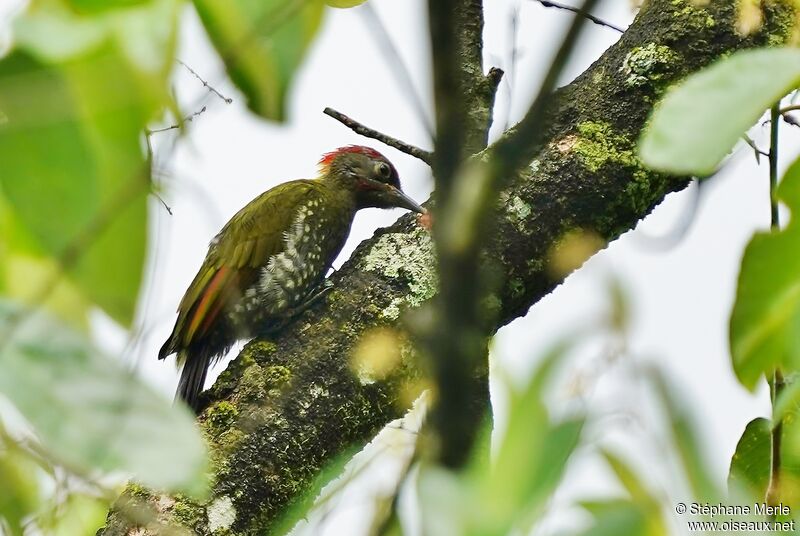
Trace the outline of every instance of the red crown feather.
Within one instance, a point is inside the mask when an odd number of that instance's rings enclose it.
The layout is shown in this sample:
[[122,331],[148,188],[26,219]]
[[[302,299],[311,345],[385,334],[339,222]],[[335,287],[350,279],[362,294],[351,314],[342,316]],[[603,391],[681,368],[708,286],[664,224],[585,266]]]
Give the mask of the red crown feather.
[[323,154],[319,162],[320,165],[327,166],[338,156],[345,153],[356,153],[365,155],[375,159],[380,159],[389,162],[381,153],[370,147],[357,145],[349,145],[347,146],[341,147],[333,151]]

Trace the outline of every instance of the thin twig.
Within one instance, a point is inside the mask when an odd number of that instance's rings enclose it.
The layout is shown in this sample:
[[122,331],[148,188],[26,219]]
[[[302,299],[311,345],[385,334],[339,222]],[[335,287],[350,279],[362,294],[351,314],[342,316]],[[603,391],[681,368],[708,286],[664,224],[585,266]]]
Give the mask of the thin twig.
[[185,123],[191,122],[206,111],[206,106],[203,106],[201,109],[182,119],[178,123],[171,125],[167,127],[156,129],[147,129],[145,132],[147,136],[150,136],[151,134],[164,132],[170,130],[182,128]]
[[163,206],[170,216],[174,215],[171,209],[171,208],[165,201],[158,192],[154,191],[151,191],[151,192]]
[[756,162],[760,164],[760,156],[769,157],[769,153],[761,149],[756,145],[755,141],[746,134],[745,133],[742,137],[746,144],[752,148],[756,156]]
[[620,33],[624,33],[624,29],[612,23],[606,21],[589,13],[581,13],[579,8],[574,7],[549,0],[534,0],[546,8],[555,8],[571,12],[577,14],[598,25],[611,29]]
[[337,120],[358,134],[370,138],[377,140],[404,153],[419,159],[431,166],[433,158],[433,154],[429,151],[414,146],[366,126],[344,114],[326,106],[323,113]]
[[[155,132],[145,128],[146,154],[146,159],[147,165],[150,170],[152,176],[154,165],[154,153],[151,140],[151,135]],[[171,208],[154,188],[153,184],[150,191],[162,204],[171,217],[173,214]],[[205,106],[201,111],[201,112],[205,110]]]
[[782,113],[781,118],[788,124],[795,127],[800,127],[800,121],[799,121],[792,115],[788,113]]
[[516,80],[518,57],[519,59],[519,50],[517,46],[517,42],[519,33],[519,5],[516,5],[512,14],[510,21],[510,26],[509,37],[510,41],[509,60],[509,67],[506,74],[505,79],[508,89],[508,100],[505,111],[505,118],[503,124],[503,132],[507,131],[510,125],[513,102],[513,85]]
[[179,59],[175,60],[185,68],[201,82],[209,91],[217,96],[221,99],[228,104],[232,103],[234,99],[225,96],[212,86],[196,72],[190,67],[185,63]]

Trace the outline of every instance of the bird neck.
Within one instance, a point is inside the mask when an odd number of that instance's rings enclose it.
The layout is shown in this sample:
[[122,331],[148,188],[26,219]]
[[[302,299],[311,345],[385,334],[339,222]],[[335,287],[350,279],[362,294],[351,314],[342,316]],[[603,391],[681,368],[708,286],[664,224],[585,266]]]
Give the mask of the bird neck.
[[353,181],[344,179],[339,175],[328,170],[327,173],[322,174],[317,180],[321,188],[321,194],[324,196],[326,204],[335,211],[348,216],[352,219],[359,208],[357,200],[357,193]]

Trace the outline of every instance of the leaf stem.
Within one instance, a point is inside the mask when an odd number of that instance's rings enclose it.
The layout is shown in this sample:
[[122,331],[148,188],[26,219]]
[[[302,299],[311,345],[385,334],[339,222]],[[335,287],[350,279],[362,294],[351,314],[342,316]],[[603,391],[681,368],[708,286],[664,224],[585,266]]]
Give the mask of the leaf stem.
[[[771,109],[769,163],[771,230],[777,232],[780,226],[777,195],[778,173],[777,167],[778,161],[778,140],[781,111],[779,101]],[[771,463],[769,484],[766,493],[765,501],[770,505],[776,505],[780,503],[781,444],[783,428],[783,418],[779,416],[777,422],[773,423],[771,438]],[[781,369],[777,366],[768,382],[770,386],[771,398],[773,409],[775,408],[785,384]]]
[[778,175],[777,165],[778,163],[778,140],[781,110],[780,112],[779,103],[771,108],[770,135],[769,166],[770,188],[771,226],[772,231],[777,231],[780,225],[776,189],[777,191]]

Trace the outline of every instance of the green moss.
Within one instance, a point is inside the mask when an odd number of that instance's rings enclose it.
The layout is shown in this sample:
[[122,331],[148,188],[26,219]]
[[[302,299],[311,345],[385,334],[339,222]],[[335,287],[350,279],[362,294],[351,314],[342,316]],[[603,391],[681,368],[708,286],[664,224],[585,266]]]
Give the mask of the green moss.
[[259,400],[263,395],[266,388],[266,381],[264,375],[264,370],[259,364],[252,364],[244,370],[236,388],[236,392],[239,399],[244,401]]
[[210,434],[217,436],[231,427],[234,423],[238,415],[238,409],[230,402],[226,400],[222,400],[206,410],[205,417],[205,425]]
[[402,280],[408,288],[408,292],[394,299],[381,313],[382,318],[393,320],[399,316],[401,309],[408,307],[417,307],[434,296],[438,289],[438,282],[433,241],[428,232],[420,227],[416,227],[411,233],[387,233],[381,236],[373,246],[362,262],[365,270],[379,273],[389,278]]
[[576,154],[587,169],[594,173],[616,169],[622,174],[629,175],[631,179],[624,189],[625,196],[621,199],[626,200],[629,206],[638,213],[646,210],[648,201],[651,192],[655,186],[652,179],[652,173],[645,169],[636,155],[635,150],[635,145],[628,137],[616,133],[609,123],[588,121],[578,124],[578,136],[570,146],[570,150]]
[[264,371],[264,379],[268,387],[280,387],[287,383],[291,379],[292,373],[290,369],[284,366],[278,365],[268,366]]
[[216,381],[213,388],[216,391],[227,391],[232,390],[237,386],[239,379],[242,375],[243,371],[255,363],[255,361],[251,347],[258,343],[254,341],[249,344],[242,350],[237,358],[232,361],[220,375]]
[[633,48],[625,57],[621,69],[625,77],[625,84],[629,87],[639,87],[651,85],[659,86],[658,82],[666,79],[672,74],[673,66],[680,58],[670,47],[649,42],[646,46]]
[[195,528],[199,523],[203,521],[205,517],[205,513],[203,508],[181,497],[177,497],[175,504],[171,507],[170,512],[171,515],[175,521],[179,522],[179,524],[190,528]]
[[610,164],[641,169],[641,164],[634,152],[634,144],[626,137],[615,133],[612,127],[608,123],[589,121],[578,124],[578,131],[579,135],[571,146],[571,150],[578,155],[585,167],[595,173],[605,166]]
[[127,486],[126,490],[127,494],[133,497],[145,500],[149,500],[152,496],[150,490],[135,482],[130,482]]
[[216,445],[221,454],[226,454],[231,453],[246,436],[246,434],[238,428],[230,428],[221,434],[217,439]]
[[242,353],[251,358],[257,362],[262,362],[276,351],[277,347],[274,342],[266,340],[255,340],[246,345]]
[[670,3],[677,9],[673,13],[674,16],[682,18],[681,24],[685,27],[691,27],[700,30],[712,28],[717,24],[715,20],[708,10],[701,6],[699,2],[682,0],[674,0]]

